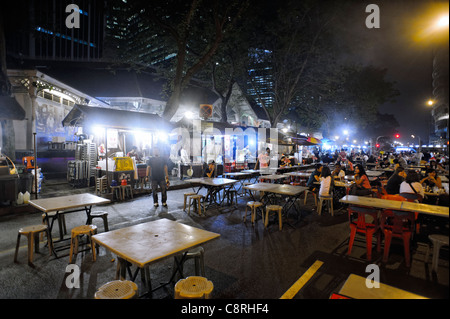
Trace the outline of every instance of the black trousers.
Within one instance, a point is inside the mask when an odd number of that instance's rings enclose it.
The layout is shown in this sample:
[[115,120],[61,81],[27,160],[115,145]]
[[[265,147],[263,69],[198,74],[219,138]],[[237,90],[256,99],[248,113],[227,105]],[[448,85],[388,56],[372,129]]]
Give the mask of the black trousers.
[[166,203],[167,199],[167,185],[165,180],[152,180],[151,183],[153,197],[154,203],[158,203],[158,192],[157,194],[158,186],[159,186],[161,190],[162,196],[162,203]]

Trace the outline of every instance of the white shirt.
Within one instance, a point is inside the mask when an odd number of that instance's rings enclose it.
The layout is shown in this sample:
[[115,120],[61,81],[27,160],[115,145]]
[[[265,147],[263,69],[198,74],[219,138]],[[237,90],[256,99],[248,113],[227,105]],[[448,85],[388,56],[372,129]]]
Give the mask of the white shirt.
[[330,194],[331,180],[331,176],[328,176],[324,178],[321,178],[319,194],[319,196],[329,196]]
[[[415,193],[413,189],[411,188],[409,184],[404,181],[404,182],[401,183],[399,193]],[[424,190],[422,186],[419,182],[413,182],[412,185],[416,192],[422,196],[423,198],[425,195]]]

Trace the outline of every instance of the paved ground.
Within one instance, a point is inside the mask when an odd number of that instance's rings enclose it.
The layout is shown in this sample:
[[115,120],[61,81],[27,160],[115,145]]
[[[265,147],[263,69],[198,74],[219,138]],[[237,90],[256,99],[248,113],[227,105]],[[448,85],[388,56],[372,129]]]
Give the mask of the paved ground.
[[[161,218],[166,218],[221,234],[220,238],[204,245],[206,275],[214,284],[213,299],[277,299],[296,282],[299,277],[318,259],[325,263],[294,298],[299,299],[327,299],[332,292],[337,292],[351,272],[366,277],[365,243],[362,237],[356,242],[351,256],[346,256],[349,231],[346,210],[339,210],[333,217],[326,211],[320,216],[313,210],[312,199],[301,209],[302,215],[300,221],[290,220],[293,226],[285,225],[279,232],[277,223],[272,224],[265,231],[260,220],[254,228],[249,222],[243,223],[242,218],[248,198],[240,197],[237,209],[226,206],[219,210],[209,210],[205,216],[188,215],[183,209],[183,194],[187,189],[169,190],[168,199],[168,208],[154,208],[151,196],[143,195],[127,201],[93,208],[107,211],[111,230]],[[23,226],[42,223],[40,213],[25,213],[23,208],[21,213],[0,216],[0,299],[91,299],[98,288],[115,277],[116,257],[101,247],[97,262],[92,262],[91,253],[79,254],[75,263],[81,268],[80,288],[68,288],[66,284],[69,256],[57,259],[48,256],[46,248],[42,245],[40,253],[36,255],[34,268],[26,264],[26,239],[22,239],[18,263],[14,263],[13,259],[18,229]],[[442,249],[438,274],[431,274],[431,264],[424,263],[425,246],[421,244],[414,245],[412,265],[410,269],[405,266],[403,258],[403,248],[401,243],[393,242],[389,262],[382,265],[380,254],[374,252],[374,262],[380,266],[382,282],[432,298],[448,298],[449,269],[448,264],[448,249]],[[151,278],[156,284],[169,278],[174,261],[169,258],[150,266]],[[73,192],[93,192],[93,188],[73,190],[64,183],[47,183],[42,197],[54,196]],[[67,214],[66,221],[68,229],[85,223],[85,213]],[[169,299],[173,294],[173,287],[169,286],[154,293],[153,299]],[[185,267],[185,275],[194,275],[192,260]],[[103,228],[101,219],[94,221],[102,232]],[[54,236],[59,235],[55,226]]]

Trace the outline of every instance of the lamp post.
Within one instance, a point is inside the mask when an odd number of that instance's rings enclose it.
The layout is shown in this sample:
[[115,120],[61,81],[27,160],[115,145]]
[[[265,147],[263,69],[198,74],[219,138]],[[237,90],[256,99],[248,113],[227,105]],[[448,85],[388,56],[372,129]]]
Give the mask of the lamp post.
[[421,140],[420,136],[411,135],[412,139],[413,138],[417,137],[419,142],[419,146],[418,150],[420,153],[421,149]]

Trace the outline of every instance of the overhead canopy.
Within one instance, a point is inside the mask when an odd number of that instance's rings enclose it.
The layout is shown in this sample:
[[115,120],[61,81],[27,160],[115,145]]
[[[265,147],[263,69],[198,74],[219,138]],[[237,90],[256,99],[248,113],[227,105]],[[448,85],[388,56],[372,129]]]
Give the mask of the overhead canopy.
[[13,97],[7,96],[1,96],[0,94],[0,119],[15,120],[24,120],[25,118],[25,112],[24,110]]
[[73,108],[64,119],[62,123],[65,126],[76,126],[80,127],[101,126],[118,129],[137,130],[169,130],[173,127],[169,122],[163,119],[157,114],[129,111],[115,109],[96,107],[92,107],[85,105],[81,105],[75,104]]
[[299,136],[295,137],[292,137],[292,140],[295,144],[305,146],[310,146],[319,144],[323,143],[320,140],[313,137]]

